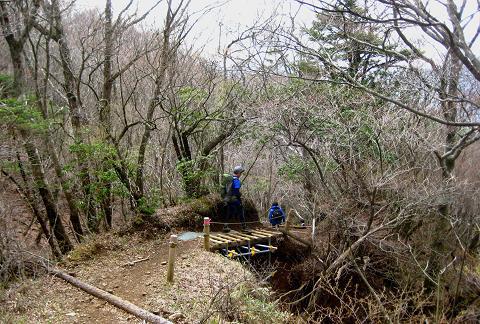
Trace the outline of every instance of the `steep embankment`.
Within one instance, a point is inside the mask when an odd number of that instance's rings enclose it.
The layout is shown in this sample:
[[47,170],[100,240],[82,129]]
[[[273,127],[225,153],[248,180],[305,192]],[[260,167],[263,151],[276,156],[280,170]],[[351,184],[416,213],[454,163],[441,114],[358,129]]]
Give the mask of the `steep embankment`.
[[[224,226],[219,223],[224,221],[224,214],[225,208],[222,201],[218,195],[212,194],[176,206],[159,210],[152,215],[134,220],[130,232],[146,231],[147,232],[159,230],[176,230],[181,229],[198,230],[202,230],[203,218],[210,217],[212,221],[211,231],[219,230]],[[252,201],[244,199],[243,203],[246,221],[255,223],[259,221],[258,211],[256,210]],[[237,220],[230,220],[230,222],[239,222],[238,218]],[[240,228],[240,226],[233,226],[233,228]]]

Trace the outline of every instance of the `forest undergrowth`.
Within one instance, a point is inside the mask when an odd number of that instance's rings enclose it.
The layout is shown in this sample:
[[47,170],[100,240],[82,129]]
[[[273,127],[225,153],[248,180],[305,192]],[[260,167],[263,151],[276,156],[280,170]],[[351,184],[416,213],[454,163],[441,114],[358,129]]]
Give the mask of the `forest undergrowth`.
[[[480,61],[478,55],[480,12],[472,1],[344,0],[288,0],[270,9],[246,26],[229,26],[227,21],[218,24],[218,40],[202,44],[198,22],[218,20],[229,3],[198,9],[192,1],[164,1],[121,4],[106,0],[89,9],[81,6],[81,0],[0,1],[0,286],[3,292],[29,278],[45,278],[37,259],[56,264],[77,259],[79,268],[95,261],[84,259],[83,255],[99,255],[107,263],[129,239],[141,235],[147,244],[179,230],[200,230],[203,217],[220,217],[211,230],[219,230],[224,203],[218,199],[226,175],[238,167],[243,170],[240,193],[248,220],[267,222],[268,209],[276,201],[295,222],[307,224],[313,232],[300,234],[308,251],[286,239],[266,272],[251,267],[259,284],[271,283],[276,293],[252,296],[250,288],[202,301],[215,309],[211,316],[231,321],[241,320],[225,310],[245,307],[231,304],[234,298],[247,300],[249,307],[265,308],[308,322],[480,322],[480,178],[477,165],[480,158]],[[208,45],[215,43],[215,53],[206,54]],[[114,240],[101,241],[112,233]],[[148,25],[152,17],[159,23]]]

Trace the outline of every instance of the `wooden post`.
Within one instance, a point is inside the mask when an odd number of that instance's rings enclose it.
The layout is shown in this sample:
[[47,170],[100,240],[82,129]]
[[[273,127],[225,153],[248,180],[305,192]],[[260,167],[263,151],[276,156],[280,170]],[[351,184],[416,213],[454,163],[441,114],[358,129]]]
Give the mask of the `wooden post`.
[[285,232],[288,232],[290,228],[292,220],[292,217],[293,209],[290,209],[288,213],[287,212],[287,217],[285,223]]
[[205,217],[204,220],[204,247],[206,251],[209,251],[210,249],[210,243],[209,239],[210,235],[210,219],[209,217]]
[[315,237],[316,223],[316,219],[314,216],[312,223],[312,246],[314,246],[315,242]]
[[174,268],[175,258],[177,243],[177,235],[173,234],[172,234],[170,238],[170,243],[169,254],[168,263],[167,278],[167,282],[173,282],[174,272]]

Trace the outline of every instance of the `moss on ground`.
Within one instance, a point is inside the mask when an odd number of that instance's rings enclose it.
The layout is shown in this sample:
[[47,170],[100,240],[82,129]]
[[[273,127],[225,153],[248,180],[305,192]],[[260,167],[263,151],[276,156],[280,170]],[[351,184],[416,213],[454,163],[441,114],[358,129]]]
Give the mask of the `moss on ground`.
[[80,262],[92,259],[96,256],[118,249],[122,248],[125,238],[120,237],[110,233],[105,234],[101,234],[89,237],[86,237],[84,241],[80,244],[76,245],[75,247],[66,257],[67,261],[76,262]]

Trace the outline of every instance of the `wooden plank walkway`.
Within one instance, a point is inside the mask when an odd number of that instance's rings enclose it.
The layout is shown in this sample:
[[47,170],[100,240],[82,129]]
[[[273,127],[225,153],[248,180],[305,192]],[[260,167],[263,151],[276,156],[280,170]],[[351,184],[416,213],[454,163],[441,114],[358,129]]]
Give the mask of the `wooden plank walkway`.
[[273,239],[282,236],[283,233],[267,229],[258,228],[250,231],[250,233],[245,233],[233,230],[228,233],[223,233],[219,232],[210,234],[210,250],[216,250],[224,248],[230,248],[250,244],[250,246],[260,243],[264,243],[266,244]]

